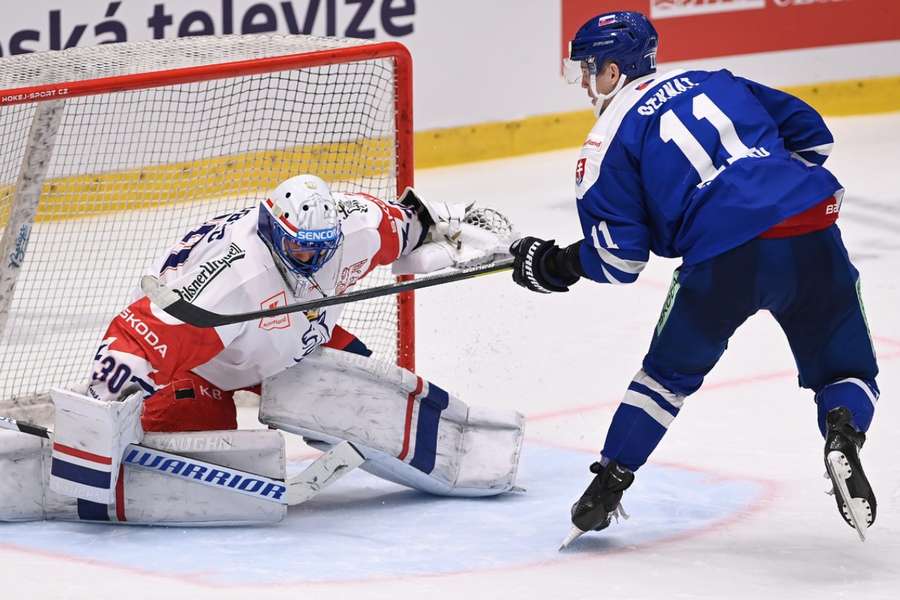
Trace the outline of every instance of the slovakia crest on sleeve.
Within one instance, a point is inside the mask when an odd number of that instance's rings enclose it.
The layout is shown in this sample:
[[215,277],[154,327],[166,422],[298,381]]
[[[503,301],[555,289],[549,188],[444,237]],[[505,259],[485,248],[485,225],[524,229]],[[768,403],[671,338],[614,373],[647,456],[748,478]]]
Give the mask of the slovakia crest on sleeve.
[[581,185],[583,180],[585,171],[586,163],[587,158],[580,158],[577,163],[575,173],[575,177],[576,185]]

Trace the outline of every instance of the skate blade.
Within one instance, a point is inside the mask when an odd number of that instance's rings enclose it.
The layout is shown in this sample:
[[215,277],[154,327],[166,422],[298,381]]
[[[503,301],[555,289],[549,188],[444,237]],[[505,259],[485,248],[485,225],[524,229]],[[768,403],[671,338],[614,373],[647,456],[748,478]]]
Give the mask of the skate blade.
[[866,523],[865,512],[865,506],[867,502],[863,499],[852,498],[845,481],[850,477],[851,473],[846,465],[846,458],[842,452],[834,451],[828,454],[826,458],[826,465],[837,492],[841,496],[844,506],[843,512],[848,516],[861,541],[866,541],[865,533],[861,524]]
[[561,551],[564,549],[576,539],[585,533],[585,532],[576,527],[572,527],[569,533],[566,537],[562,542],[558,550]]

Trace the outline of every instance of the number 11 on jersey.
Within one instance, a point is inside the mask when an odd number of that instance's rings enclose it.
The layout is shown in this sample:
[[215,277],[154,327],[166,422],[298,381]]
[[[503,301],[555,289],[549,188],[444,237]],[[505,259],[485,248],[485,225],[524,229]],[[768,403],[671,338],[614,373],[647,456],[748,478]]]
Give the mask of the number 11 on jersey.
[[[678,116],[670,109],[663,114],[660,120],[660,137],[665,142],[674,142],[700,176],[701,182],[697,187],[703,187],[715,178],[727,165],[715,166],[709,154]],[[705,120],[712,124],[718,132],[721,145],[729,155],[727,160],[729,164],[748,156],[764,157],[770,153],[763,148],[749,148],[741,140],[731,119],[703,92],[692,98],[692,115],[698,120]]]

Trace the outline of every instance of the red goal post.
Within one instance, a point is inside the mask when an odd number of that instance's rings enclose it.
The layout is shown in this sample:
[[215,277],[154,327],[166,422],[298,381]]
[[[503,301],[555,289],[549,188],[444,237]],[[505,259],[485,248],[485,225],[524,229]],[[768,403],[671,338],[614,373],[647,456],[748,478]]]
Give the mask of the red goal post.
[[[108,320],[125,305],[143,267],[188,231],[214,215],[254,204],[281,180],[302,172],[317,173],[339,191],[363,190],[383,198],[394,197],[413,182],[412,64],[408,49],[396,42],[377,43],[308,36],[267,35],[181,38],[80,48],[0,59],[0,336],[0,409],[32,402],[51,386],[84,384],[93,355]],[[372,348],[377,357],[415,369],[414,303],[411,291],[397,297],[348,305],[340,322]],[[356,287],[384,284],[392,279],[389,269],[380,268]]]

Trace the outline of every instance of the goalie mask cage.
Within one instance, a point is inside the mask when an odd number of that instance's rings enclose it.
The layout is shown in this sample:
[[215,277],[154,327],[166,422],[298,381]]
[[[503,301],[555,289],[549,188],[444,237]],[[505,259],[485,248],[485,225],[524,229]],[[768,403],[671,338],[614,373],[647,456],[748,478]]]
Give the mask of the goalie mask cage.
[[[198,37],[117,44],[0,58],[0,274],[0,413],[44,401],[49,387],[86,385],[94,353],[111,318],[129,303],[142,271],[186,233],[213,216],[255,204],[284,179],[303,172],[319,175],[338,191],[364,191],[381,198],[394,199],[413,180],[411,58],[402,44],[306,36],[255,35],[249,36]],[[378,357],[414,370],[413,302],[411,293],[347,305],[340,324],[360,337]],[[388,284],[393,278],[388,268],[380,267],[356,287]]]

